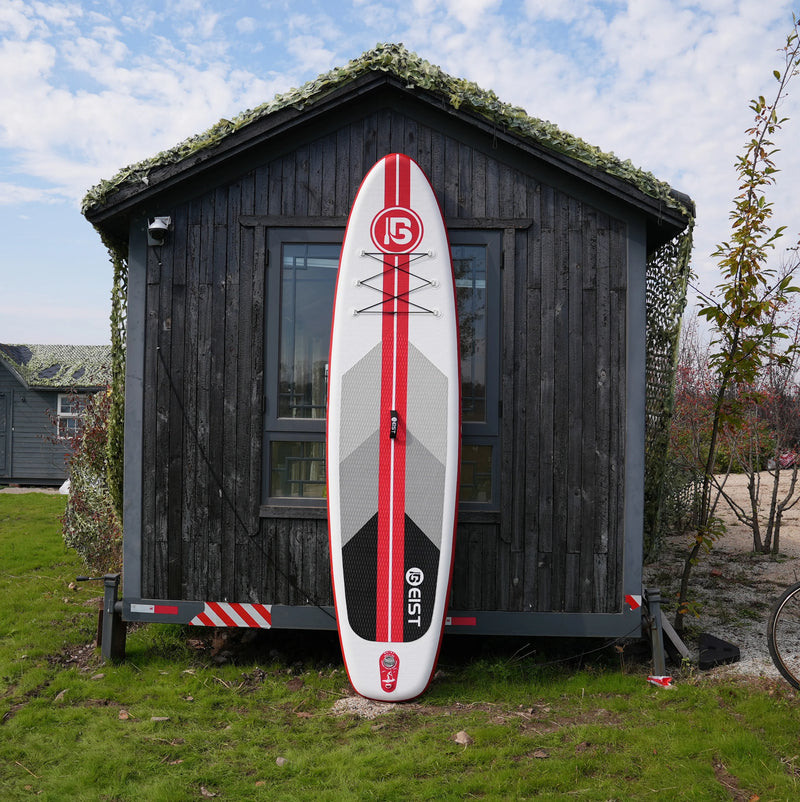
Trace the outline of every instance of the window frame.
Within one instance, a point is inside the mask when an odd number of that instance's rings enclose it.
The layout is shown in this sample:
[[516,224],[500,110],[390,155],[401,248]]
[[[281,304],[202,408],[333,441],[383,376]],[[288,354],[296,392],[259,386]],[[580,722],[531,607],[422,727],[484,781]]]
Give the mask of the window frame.
[[[89,394],[85,393],[80,393],[73,392],[69,393],[58,393],[56,409],[56,432],[59,440],[70,440],[80,433],[81,422],[85,414]],[[62,402],[66,399],[70,407],[77,407],[76,411],[66,412],[62,411]],[[75,428],[71,431],[65,434],[62,430],[62,424],[65,426],[75,420]]]
[[[318,510],[327,507],[326,497],[271,496],[272,460],[272,443],[289,441],[326,442],[326,418],[279,418],[280,342],[282,307],[282,245],[293,243],[342,244],[345,229],[338,227],[267,227],[266,234],[267,272],[265,284],[267,296],[265,306],[263,450],[262,465],[262,499],[266,509],[304,508]],[[501,445],[500,440],[501,319],[501,295],[502,231],[496,229],[460,228],[448,231],[451,248],[474,245],[487,247],[486,280],[486,419],[482,421],[462,421],[462,446],[487,445],[492,446],[491,467],[491,498],[485,501],[459,501],[459,509],[490,512],[500,511],[500,484]]]

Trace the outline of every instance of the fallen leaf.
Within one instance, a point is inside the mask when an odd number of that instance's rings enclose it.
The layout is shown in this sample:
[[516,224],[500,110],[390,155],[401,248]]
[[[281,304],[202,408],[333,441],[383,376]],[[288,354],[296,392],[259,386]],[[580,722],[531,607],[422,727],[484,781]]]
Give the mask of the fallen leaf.
[[150,721],[153,722],[163,722],[168,721],[171,719],[167,716],[151,716]]
[[64,689],[61,691],[55,696],[54,701],[58,702],[62,701],[67,692],[68,689]]
[[262,780],[260,780],[255,782],[255,786],[258,787],[263,787],[266,785],[266,781]]
[[217,793],[212,792],[208,790],[205,786],[201,786],[200,791],[202,796],[203,796],[207,798],[212,798],[217,796]]
[[289,691],[297,691],[301,689],[304,685],[304,680],[300,678],[295,678],[288,681],[286,686]]
[[286,765],[289,761],[284,757],[278,757],[276,760],[276,764],[281,767]]
[[90,678],[93,680],[99,680],[104,678],[105,674],[103,673],[99,673],[94,675]]
[[131,717],[128,711],[124,709],[121,709],[118,715],[118,719],[121,720],[129,720]]
[[549,758],[549,753],[545,750],[540,748],[533,751],[533,757],[537,759],[545,759]]
[[171,761],[170,760],[169,765],[178,765],[183,763],[184,762],[183,759],[177,759],[175,760]]
[[298,718],[305,719],[309,719],[313,718],[313,714],[309,712],[305,711],[300,711],[295,713],[296,717]]
[[473,739],[467,732],[462,730],[457,733],[454,737],[454,740],[457,744],[466,746],[475,743]]

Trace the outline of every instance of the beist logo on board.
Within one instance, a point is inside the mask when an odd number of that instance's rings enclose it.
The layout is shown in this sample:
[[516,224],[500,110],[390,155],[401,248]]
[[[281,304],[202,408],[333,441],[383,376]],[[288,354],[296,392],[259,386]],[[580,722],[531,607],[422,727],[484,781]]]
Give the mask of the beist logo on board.
[[379,657],[379,665],[381,681],[381,686],[385,692],[390,692],[394,691],[396,687],[399,668],[399,657],[394,651],[386,651]]
[[423,235],[423,225],[422,221],[415,211],[409,208],[399,207],[388,207],[379,212],[372,221],[370,232],[373,243],[382,252],[395,255],[410,253],[419,245]]
[[407,624],[412,625],[421,626],[422,603],[422,595],[421,586],[424,581],[424,574],[422,570],[416,567],[412,567],[407,570],[405,577],[408,586],[407,597]]

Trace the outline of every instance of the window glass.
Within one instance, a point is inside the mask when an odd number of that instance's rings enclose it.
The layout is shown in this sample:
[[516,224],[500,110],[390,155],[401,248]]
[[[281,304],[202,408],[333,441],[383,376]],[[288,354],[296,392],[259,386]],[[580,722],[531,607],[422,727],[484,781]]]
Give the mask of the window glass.
[[483,245],[453,245],[451,249],[455,276],[460,333],[462,389],[462,420],[466,422],[482,422],[487,420],[486,387],[487,333],[486,319],[487,315],[486,302],[487,248]]
[[490,502],[492,498],[492,445],[474,445],[462,444],[460,483],[459,499],[463,502]]
[[[272,229],[268,232],[269,264],[280,267],[273,272],[270,268],[265,339],[266,368],[264,492],[266,496],[282,503],[305,499],[313,507],[324,503],[326,489],[324,434],[331,321],[341,243],[341,232],[330,229]],[[496,505],[499,484],[492,471],[497,469],[498,403],[498,301],[500,238],[496,232],[464,231],[450,232],[460,329],[463,440],[460,491],[460,502]]]
[[271,445],[271,495],[275,497],[300,498],[324,498],[326,493],[325,456],[325,446],[324,442],[299,441],[273,441]]
[[281,269],[281,303],[278,417],[321,419],[325,417],[330,330],[340,246],[336,244],[310,243],[285,243],[282,248]]
[[58,398],[57,419],[57,432],[59,438],[73,438],[80,432],[83,422],[82,420],[88,398],[84,395],[74,394],[59,394]]

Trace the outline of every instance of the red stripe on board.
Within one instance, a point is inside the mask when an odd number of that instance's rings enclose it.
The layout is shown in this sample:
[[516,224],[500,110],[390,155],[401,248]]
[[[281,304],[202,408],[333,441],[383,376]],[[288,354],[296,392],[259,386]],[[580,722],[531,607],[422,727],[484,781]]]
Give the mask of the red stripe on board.
[[196,620],[200,622],[206,626],[216,626],[215,622],[204,612],[196,616]]
[[[400,420],[399,432],[396,439],[394,475],[395,479],[395,493],[392,604],[392,633],[394,641],[402,641],[405,606],[405,516],[407,390],[408,368],[408,340],[409,322],[407,297],[409,290],[408,256],[402,256],[396,260],[397,289],[396,318],[395,406]],[[407,156],[397,155],[397,206],[410,208],[411,202],[410,182],[411,172],[411,162]]]
[[178,606],[164,605],[154,605],[153,614],[172,615],[177,615],[179,611]]
[[[407,392],[408,364],[408,303],[397,300],[396,324],[395,363],[395,406],[399,419],[399,425],[394,450],[394,508],[392,578],[392,641],[402,641],[405,604],[405,566],[405,516]],[[408,257],[398,257],[397,262],[397,295],[404,299],[408,292],[409,276],[407,271]]]
[[[404,612],[404,546],[406,441],[405,428],[407,399],[408,303],[406,297],[409,289],[408,258],[384,255],[383,291],[385,299],[382,320],[381,429],[379,452],[379,497],[377,575],[376,641],[402,641]],[[411,162],[406,156],[392,154],[384,159],[384,207],[410,207],[410,188]],[[387,436],[391,410],[397,411],[400,425],[395,439]]]

